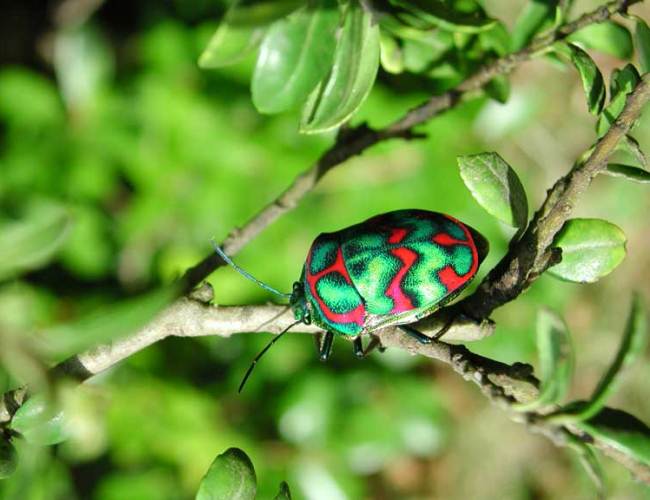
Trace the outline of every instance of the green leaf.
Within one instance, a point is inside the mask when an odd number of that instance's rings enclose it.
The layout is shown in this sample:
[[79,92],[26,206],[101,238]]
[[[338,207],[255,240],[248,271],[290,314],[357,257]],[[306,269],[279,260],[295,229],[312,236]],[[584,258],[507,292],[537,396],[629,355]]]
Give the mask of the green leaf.
[[631,309],[619,349],[608,371],[604,374],[589,401],[570,414],[571,421],[583,421],[591,418],[601,411],[616,385],[615,383],[622,369],[630,365],[646,345],[647,329],[647,320],[645,310],[640,295],[635,292]]
[[390,0],[390,3],[403,9],[417,20],[445,30],[452,31],[470,33],[474,33],[490,29],[494,26],[496,20],[490,19],[479,5],[474,2],[468,2],[471,6],[469,10],[461,10],[446,2],[438,0]]
[[282,482],[281,482],[279,491],[274,500],[291,500],[291,493],[288,484],[284,481]]
[[574,423],[579,428],[610,447],[650,467],[650,429],[641,421],[626,412],[610,408],[603,408],[596,416],[588,420]]
[[597,121],[596,129],[599,138],[603,136],[609,129],[611,125],[616,119],[623,109],[628,95],[634,89],[641,79],[639,73],[633,65],[629,64],[621,69],[614,69],[611,76],[610,87],[610,100]]
[[580,76],[587,101],[588,111],[596,116],[601,112],[605,101],[606,91],[602,74],[590,56],[584,51],[575,45],[563,42],[559,42],[554,45],[555,51],[571,61],[577,69]]
[[289,14],[304,3],[300,0],[283,0],[261,1],[246,5],[241,0],[235,0],[224,16],[219,26],[201,55],[198,62],[199,66],[206,69],[223,67],[240,61],[257,48],[265,34],[268,24]]
[[16,470],[18,463],[18,457],[15,449],[12,444],[0,436],[0,480],[5,479],[12,475]]
[[528,215],[528,207],[527,200],[523,185],[512,167],[495,152],[458,157],[461,177],[473,196],[486,211],[503,222],[518,228],[526,226]]
[[562,250],[562,261],[548,270],[551,274],[564,280],[582,283],[591,283],[608,274],[621,263],[626,253],[626,238],[622,230],[615,225],[606,221],[598,219],[573,219],[567,221],[555,238],[554,245]]
[[637,16],[634,38],[639,65],[642,73],[650,72],[650,29],[645,21]]
[[603,473],[601,466],[592,448],[587,444],[581,441],[575,436],[571,434],[567,434],[567,445],[576,452],[581,464],[596,487],[598,499],[605,499],[606,497],[605,485]]
[[633,166],[622,164],[609,164],[603,173],[611,176],[624,178],[634,182],[645,183],[650,183],[650,172],[640,168]]
[[246,453],[239,448],[229,448],[214,460],[202,481],[195,500],[251,500],[255,498],[257,488],[256,477],[253,465]]
[[556,14],[556,8],[559,0],[530,0],[526,5],[522,12],[517,19],[511,35],[512,41],[512,50],[516,51],[521,49],[525,46],[542,30],[551,24]]
[[159,289],[137,297],[124,300],[115,304],[111,304],[69,323],[53,326],[42,331],[39,339],[43,342],[42,349],[47,352],[50,356],[59,358],[77,353],[96,345],[110,341],[134,332],[146,325],[157,314],[178,296],[178,289],[175,285]]
[[210,40],[206,48],[199,57],[198,66],[204,69],[211,69],[218,68],[237,63],[248,55],[258,47],[266,31],[266,28],[242,26],[244,27],[235,27],[222,22],[222,23]]
[[380,62],[385,71],[389,73],[398,74],[404,72],[404,58],[402,50],[397,41],[389,34],[381,30],[380,35]]
[[588,48],[612,55],[621,59],[628,59],[632,57],[633,51],[632,37],[628,29],[623,25],[610,21],[606,21],[599,23],[591,24],[581,29],[568,37],[568,41],[581,43]]
[[539,397],[534,401],[516,406],[517,411],[530,411],[546,405],[558,404],[565,396],[570,386],[574,364],[574,353],[569,332],[562,318],[548,309],[541,309],[537,317],[537,347],[540,363],[540,377],[542,381]]
[[485,51],[492,51],[501,56],[506,55],[510,50],[512,43],[511,37],[503,23],[497,22],[491,29],[483,31],[479,33],[479,40],[482,47]]
[[43,394],[38,394],[29,398],[16,412],[11,422],[11,428],[21,434],[29,443],[47,446],[59,443],[67,439],[69,435],[64,415],[62,410],[57,408],[53,408],[52,405]]
[[275,113],[299,107],[306,99],[331,68],[336,46],[336,30],[339,20],[339,13],[335,0],[322,0],[308,4],[308,8],[302,9],[285,19],[276,22],[271,26],[262,43],[251,83],[252,98],[255,106],[260,113]]
[[19,274],[42,266],[49,262],[65,240],[70,226],[70,218],[67,212],[61,207],[57,205],[46,204],[36,207],[27,214],[24,219],[16,222],[7,223],[0,227],[0,281]]
[[498,102],[503,103],[507,102],[510,94],[510,86],[508,77],[504,75],[498,75],[485,85],[484,89],[487,95]]
[[378,69],[380,46],[379,27],[374,22],[371,14],[361,7],[357,1],[349,4],[337,45],[331,72],[312,93],[304,108],[300,130],[304,133],[316,133],[323,132],[336,128],[346,121],[363,103],[373,86]]

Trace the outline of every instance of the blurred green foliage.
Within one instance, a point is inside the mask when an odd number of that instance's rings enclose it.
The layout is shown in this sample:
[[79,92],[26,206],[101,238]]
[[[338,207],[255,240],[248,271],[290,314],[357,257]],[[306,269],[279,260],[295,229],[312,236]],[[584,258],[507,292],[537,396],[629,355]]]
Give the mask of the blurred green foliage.
[[[135,13],[126,34],[106,5],[87,22],[50,33],[33,33],[32,44],[47,44],[46,70],[17,64],[0,68],[0,224],[13,224],[44,204],[61,206],[71,218],[68,234],[49,265],[0,286],[0,343],[19,347],[33,333],[106,309],[137,292],[151,291],[171,281],[209,252],[210,237],[219,240],[269,202],[332,143],[333,135],[299,136],[297,112],[261,117],[252,105],[249,90],[255,56],[217,72],[203,72],[195,64],[217,26],[225,3],[196,0],[158,6],[146,2],[125,12]],[[21,461],[14,476],[0,483],[0,499],[172,499],[192,497],[215,455],[230,447],[244,448],[257,467],[259,498],[271,498],[286,479],[295,498],[548,498],[588,496],[592,490],[579,468],[537,438],[517,429],[445,368],[392,350],[358,362],[345,342],[337,342],[330,363],[320,366],[310,337],[289,334],[263,359],[241,396],[235,391],[251,359],[269,339],[261,333],[230,338],[169,339],[135,355],[62,402],[76,420],[70,440],[52,449],[14,440]],[[482,269],[489,270],[505,251],[511,232],[476,205],[460,179],[455,157],[496,149],[516,165],[534,208],[546,189],[595,138],[583,101],[567,105],[581,86],[574,74],[539,65],[521,75],[506,106],[480,100],[464,104],[422,127],[430,139],[417,142],[390,141],[337,168],[293,211],[265,231],[236,258],[239,264],[284,291],[299,275],[307,249],[316,234],[341,228],[380,212],[415,207],[448,212],[477,228],[490,240],[491,252]],[[631,285],[640,285],[648,297],[647,224],[642,220],[649,207],[645,187],[607,179],[597,182],[580,210],[584,216],[606,216],[626,231],[630,254],[620,269],[600,284],[584,288],[543,277],[525,296],[496,315],[498,333],[471,348],[506,362],[535,360],[534,317],[541,303],[564,312],[576,336],[577,353],[590,369],[609,360]],[[353,120],[379,126],[394,120],[427,96],[428,86],[380,72],[379,81]],[[212,275],[217,304],[268,302],[269,296],[227,268]],[[24,357],[0,367],[0,391],[39,377],[40,359],[17,349]],[[645,365],[620,399],[640,415],[650,415]],[[642,487],[630,483],[621,467],[605,462],[611,490],[625,497],[643,496]],[[404,43],[404,65],[413,64],[419,43]],[[647,151],[648,120],[638,134]],[[518,14],[523,2],[506,2]],[[587,375],[576,391],[591,386]],[[441,75],[445,85],[459,77]],[[500,46],[497,36],[484,43]]]

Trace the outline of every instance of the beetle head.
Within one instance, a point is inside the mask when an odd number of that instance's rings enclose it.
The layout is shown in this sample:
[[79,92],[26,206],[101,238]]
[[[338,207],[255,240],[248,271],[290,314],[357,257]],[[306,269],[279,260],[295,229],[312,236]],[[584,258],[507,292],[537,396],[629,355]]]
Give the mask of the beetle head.
[[290,300],[290,304],[293,311],[295,319],[304,323],[305,324],[311,324],[311,313],[306,298],[303,284],[299,282],[295,282],[293,285],[293,289]]

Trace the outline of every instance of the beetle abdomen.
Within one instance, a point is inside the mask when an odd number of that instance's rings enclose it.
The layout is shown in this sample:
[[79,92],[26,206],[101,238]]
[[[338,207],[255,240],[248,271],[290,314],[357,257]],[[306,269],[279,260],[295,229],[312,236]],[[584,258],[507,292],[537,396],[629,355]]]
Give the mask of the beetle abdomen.
[[486,251],[486,242],[481,241],[482,256],[478,252],[476,237],[482,240],[474,231],[452,217],[443,214],[421,210],[401,210],[380,215],[361,223],[334,233],[323,233],[315,240],[309,253],[305,267],[305,289],[312,307],[324,326],[345,334],[353,335],[391,324],[408,323],[423,314],[441,306],[460,292],[473,278]]

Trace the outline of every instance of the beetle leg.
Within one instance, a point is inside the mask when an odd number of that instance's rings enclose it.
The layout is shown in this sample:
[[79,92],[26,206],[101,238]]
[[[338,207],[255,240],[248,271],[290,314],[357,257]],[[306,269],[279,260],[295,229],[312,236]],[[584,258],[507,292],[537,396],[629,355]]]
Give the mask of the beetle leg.
[[432,338],[428,336],[408,325],[400,325],[398,327],[410,336],[422,344],[427,344],[431,343],[434,339],[437,340],[437,338],[432,339]]
[[386,348],[385,347],[381,345],[381,342],[379,337],[371,334],[371,339],[369,343],[364,351],[364,357],[371,353],[373,350],[377,349],[381,353],[385,352]]
[[327,331],[324,335],[319,351],[320,360],[324,362],[328,360],[330,356],[331,352],[334,335],[332,331]]
[[353,341],[353,351],[355,356],[360,359],[366,356],[367,352],[365,351],[364,350],[362,340],[360,336],[357,336]]

